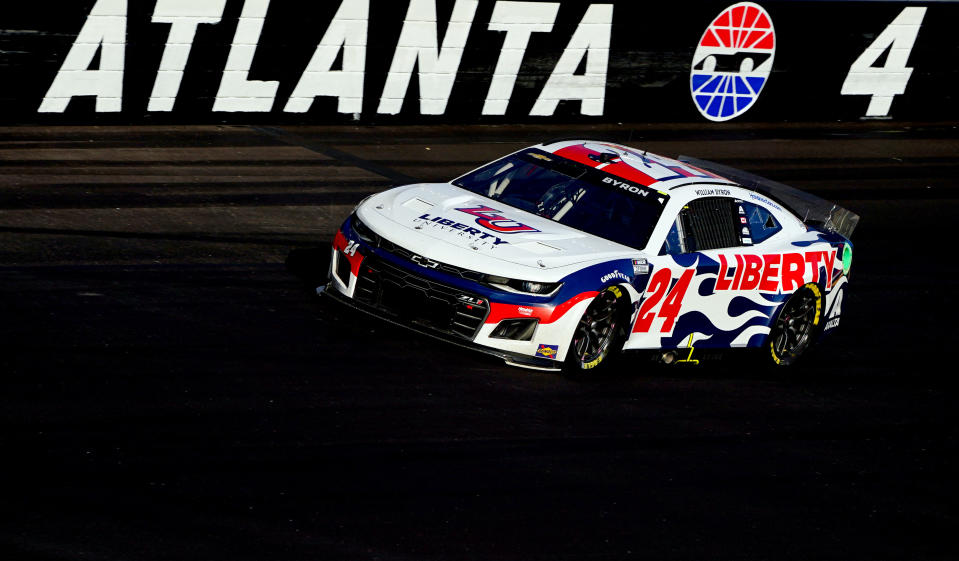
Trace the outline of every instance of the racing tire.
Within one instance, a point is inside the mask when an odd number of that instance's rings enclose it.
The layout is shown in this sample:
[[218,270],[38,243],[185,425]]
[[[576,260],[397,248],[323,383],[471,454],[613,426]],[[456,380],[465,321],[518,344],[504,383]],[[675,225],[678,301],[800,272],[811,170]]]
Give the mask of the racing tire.
[[628,312],[623,304],[625,301],[623,292],[619,287],[613,286],[605,289],[596,296],[584,312],[574,331],[566,359],[565,369],[567,373],[577,375],[600,368],[602,372],[607,370],[612,357],[621,351],[628,322]]
[[822,315],[822,291],[816,283],[809,283],[799,288],[783,305],[773,323],[767,343],[773,365],[786,366],[793,365],[812,344],[819,328]]

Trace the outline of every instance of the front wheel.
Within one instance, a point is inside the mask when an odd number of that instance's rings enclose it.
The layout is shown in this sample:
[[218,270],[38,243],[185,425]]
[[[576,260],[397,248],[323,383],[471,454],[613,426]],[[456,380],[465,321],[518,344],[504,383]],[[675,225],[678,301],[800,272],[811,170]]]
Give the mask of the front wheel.
[[817,284],[809,283],[798,289],[784,304],[777,317],[771,330],[768,343],[772,360],[775,364],[784,366],[793,365],[805,351],[810,347],[821,318],[822,294]]
[[582,316],[574,332],[567,358],[567,371],[580,372],[593,369],[608,361],[610,357],[621,349],[625,326],[628,322],[623,316],[620,303],[624,293],[617,287],[613,286],[606,289],[594,298]]

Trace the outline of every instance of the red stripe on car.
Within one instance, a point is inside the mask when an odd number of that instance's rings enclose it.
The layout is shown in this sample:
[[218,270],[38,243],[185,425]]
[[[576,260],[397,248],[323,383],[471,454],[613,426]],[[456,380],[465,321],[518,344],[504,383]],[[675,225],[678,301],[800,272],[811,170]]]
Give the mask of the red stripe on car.
[[541,324],[548,324],[557,320],[567,313],[571,307],[586,299],[592,298],[598,295],[598,291],[586,291],[557,306],[519,305],[490,302],[491,310],[486,320],[486,324],[494,324],[506,319],[538,318]]

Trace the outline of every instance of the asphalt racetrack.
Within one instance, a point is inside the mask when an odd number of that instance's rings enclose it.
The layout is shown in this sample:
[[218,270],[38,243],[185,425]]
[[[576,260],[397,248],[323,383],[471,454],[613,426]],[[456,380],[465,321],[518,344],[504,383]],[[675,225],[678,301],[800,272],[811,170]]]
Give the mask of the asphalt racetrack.
[[[0,138],[0,560],[384,560],[747,559],[876,560],[959,559],[957,495],[959,416],[955,393],[959,262],[952,251],[959,214],[959,134],[953,125],[869,123],[838,126],[602,127],[195,127],[3,128]],[[309,271],[287,271],[285,260],[325,248],[342,219],[365,195],[412,180],[445,180],[524,145],[567,136],[608,137],[667,155],[689,154],[755,172],[837,201],[862,215],[841,329],[805,366],[786,375],[730,359],[666,368],[637,359],[602,380],[579,380],[507,367],[498,361],[360,316],[313,296]]]

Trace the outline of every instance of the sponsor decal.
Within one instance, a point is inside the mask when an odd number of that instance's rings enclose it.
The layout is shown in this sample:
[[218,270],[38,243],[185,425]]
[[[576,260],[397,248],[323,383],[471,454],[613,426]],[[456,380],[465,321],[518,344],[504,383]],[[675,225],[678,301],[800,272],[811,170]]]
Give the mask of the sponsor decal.
[[441,216],[436,216],[426,213],[414,220],[414,222],[419,221],[423,224],[428,224],[448,228],[452,231],[456,230],[468,236],[472,237],[478,242],[495,247],[502,244],[507,244],[508,242],[494,235],[483,232],[480,230]]
[[632,281],[627,275],[615,269],[613,272],[603,276],[600,280],[604,283],[614,279],[619,279],[628,282]]
[[832,271],[835,265],[836,249],[828,251],[813,251],[802,253],[767,254],[763,255],[749,254],[734,254],[735,263],[728,261],[726,255],[720,254],[718,258],[720,263],[719,272],[715,286],[715,291],[739,291],[758,290],[762,292],[792,292],[804,285],[804,274],[809,265],[812,269],[812,283],[819,282],[820,265],[825,265],[826,273],[824,281],[828,290],[832,285]]
[[742,243],[745,245],[752,245],[752,241],[751,238],[747,237],[743,237],[742,239]]
[[691,94],[698,110],[706,118],[712,121],[727,121],[744,113],[755,103],[770,75],[773,65],[776,39],[771,17],[766,10],[757,4],[749,2],[741,2],[726,8],[710,24],[702,36],[694,53],[690,79]]
[[540,344],[537,349],[535,355],[538,356],[551,359],[555,359],[558,352],[558,345],[550,345]]
[[531,308],[521,306],[517,308],[517,312],[521,315],[526,316],[530,316],[532,315],[534,310]]
[[[747,224],[747,219],[743,216],[740,217],[741,224]],[[741,206],[740,209],[742,208]]]
[[485,206],[477,206],[479,207],[460,208],[454,209],[476,217],[475,222],[481,226],[498,233],[509,234],[517,233],[521,232],[530,233],[540,232],[540,230],[511,219],[503,215],[501,211]]
[[779,210],[782,210],[779,205],[764,197],[754,193],[749,193],[750,198],[751,198]]
[[828,317],[827,322],[824,327],[824,331],[832,329],[839,325],[841,317],[841,309],[843,298],[845,291],[844,286],[843,288],[839,288]]
[[639,259],[633,259],[632,262],[633,267],[634,275],[648,274],[650,269],[647,259],[643,258]]
[[742,230],[742,235],[745,236],[749,236],[750,234],[748,227],[743,227]]
[[745,213],[744,209],[741,205],[739,206],[738,207],[738,213],[741,215],[745,215]]
[[592,361],[584,364],[582,366],[583,369],[590,369],[594,368],[605,358],[605,354],[598,357]]

